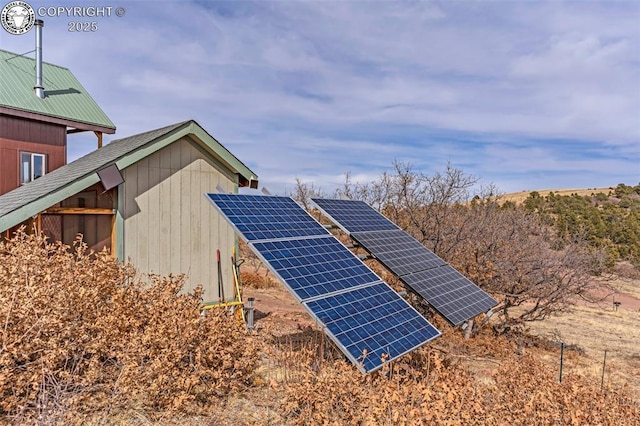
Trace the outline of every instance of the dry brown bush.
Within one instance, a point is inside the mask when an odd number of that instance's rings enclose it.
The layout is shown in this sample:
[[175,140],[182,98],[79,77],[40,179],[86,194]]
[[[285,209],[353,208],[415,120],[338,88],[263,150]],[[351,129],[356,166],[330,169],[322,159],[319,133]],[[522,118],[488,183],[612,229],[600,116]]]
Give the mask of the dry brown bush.
[[200,310],[201,294],[197,289],[193,294],[179,294],[183,283],[182,277],[150,277],[149,284],[144,284],[131,266],[121,265],[106,253],[88,253],[85,245],[78,241],[72,250],[60,243],[49,244],[44,237],[19,232],[12,240],[0,243],[0,421],[10,419],[18,422],[61,423],[82,421],[84,416],[129,409],[194,413],[202,410],[222,395],[247,386],[252,380],[255,368],[257,349],[240,325],[222,311],[213,310],[203,317]]
[[411,353],[376,373],[364,376],[344,361],[332,362],[319,369],[316,354],[308,351],[307,361],[303,363],[301,351],[296,354],[298,373],[288,373],[284,391],[285,396],[280,408],[282,416],[290,424],[351,424],[370,425],[389,424],[398,425],[441,424],[488,425],[569,424],[573,425],[602,424],[636,425],[640,414],[640,407],[631,394],[624,389],[605,388],[603,392],[594,384],[579,376],[568,375],[558,384],[556,372],[529,354],[509,356],[495,366],[484,380],[479,380],[468,371],[459,359],[439,351],[424,348]]
[[273,288],[281,285],[273,279],[270,275],[263,274],[259,274],[254,272],[241,272],[241,281],[243,286],[259,289],[266,288]]

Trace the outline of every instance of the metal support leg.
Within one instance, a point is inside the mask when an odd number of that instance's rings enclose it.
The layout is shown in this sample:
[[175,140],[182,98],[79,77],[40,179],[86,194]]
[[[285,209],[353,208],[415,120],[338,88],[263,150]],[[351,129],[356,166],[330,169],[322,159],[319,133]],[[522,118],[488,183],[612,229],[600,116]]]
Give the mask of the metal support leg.
[[249,297],[247,300],[247,327],[250,331],[254,329],[254,308],[253,304],[255,299],[253,297]]

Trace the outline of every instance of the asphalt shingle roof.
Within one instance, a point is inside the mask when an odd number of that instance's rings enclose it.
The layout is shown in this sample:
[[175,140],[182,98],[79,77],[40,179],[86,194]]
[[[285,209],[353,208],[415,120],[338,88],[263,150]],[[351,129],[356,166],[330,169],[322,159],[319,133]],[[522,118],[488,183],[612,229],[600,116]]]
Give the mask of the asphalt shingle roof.
[[14,109],[101,127],[115,130],[115,125],[93,99],[72,73],[69,69],[48,63],[43,62],[43,85],[45,89],[45,99],[40,99],[34,94],[35,76],[35,60],[31,58],[0,49],[0,106]]
[[94,151],[35,180],[19,187],[12,191],[0,196],[0,217],[41,198],[92,173],[96,172],[104,167],[113,163],[125,155],[133,152],[151,142],[191,122],[191,120],[175,124],[129,137],[115,140],[101,148]]

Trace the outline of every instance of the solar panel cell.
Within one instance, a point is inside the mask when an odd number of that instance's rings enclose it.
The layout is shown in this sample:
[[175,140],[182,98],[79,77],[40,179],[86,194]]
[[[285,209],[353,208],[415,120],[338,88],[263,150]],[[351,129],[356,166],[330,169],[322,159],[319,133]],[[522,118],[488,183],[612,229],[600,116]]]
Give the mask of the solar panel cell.
[[290,288],[302,301],[315,297],[374,282],[379,282],[380,278],[375,274],[355,256],[341,243],[332,236],[326,237],[251,243],[260,255],[286,283]]

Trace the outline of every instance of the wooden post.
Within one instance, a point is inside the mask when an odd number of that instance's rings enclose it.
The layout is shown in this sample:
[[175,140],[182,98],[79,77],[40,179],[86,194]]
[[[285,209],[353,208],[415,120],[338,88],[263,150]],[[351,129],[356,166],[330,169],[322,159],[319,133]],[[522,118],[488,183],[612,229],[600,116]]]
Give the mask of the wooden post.
[[102,132],[94,131],[95,136],[96,135],[98,142],[98,149],[103,147],[103,134]]

